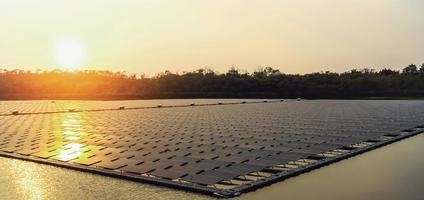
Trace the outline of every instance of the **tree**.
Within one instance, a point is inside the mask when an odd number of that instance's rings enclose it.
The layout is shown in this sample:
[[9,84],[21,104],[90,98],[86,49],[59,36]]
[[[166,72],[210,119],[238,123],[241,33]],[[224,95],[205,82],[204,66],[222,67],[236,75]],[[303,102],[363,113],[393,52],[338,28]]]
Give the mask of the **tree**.
[[238,69],[234,66],[232,66],[228,71],[226,74],[228,76],[236,77],[240,77],[241,76],[239,70],[240,69]]
[[0,70],[0,99],[19,99],[24,98],[29,99],[52,98],[83,98],[87,99],[98,98],[120,98],[124,99],[145,98],[222,98],[226,97],[245,98],[295,98],[299,97],[312,98],[345,98],[374,96],[387,97],[401,97],[424,96],[424,63],[418,70],[416,65],[409,65],[401,72],[386,68],[377,72],[369,68],[352,70],[344,73],[335,73],[327,71],[301,75],[297,74],[285,74],[276,69],[270,67],[260,68],[251,73],[232,67],[224,74],[205,68],[183,73],[176,73],[169,71],[165,71],[150,78],[142,75],[132,74],[125,72],[118,72],[90,70],[70,72],[57,70],[47,71]]
[[387,75],[385,76],[390,75],[397,75],[400,73],[397,71],[386,68],[383,69],[378,72],[378,73],[382,75]]
[[411,64],[409,65],[402,70],[402,74],[411,75],[417,74],[418,72],[417,66],[415,64]]
[[420,68],[419,71],[420,74],[424,74],[424,63],[423,63]]

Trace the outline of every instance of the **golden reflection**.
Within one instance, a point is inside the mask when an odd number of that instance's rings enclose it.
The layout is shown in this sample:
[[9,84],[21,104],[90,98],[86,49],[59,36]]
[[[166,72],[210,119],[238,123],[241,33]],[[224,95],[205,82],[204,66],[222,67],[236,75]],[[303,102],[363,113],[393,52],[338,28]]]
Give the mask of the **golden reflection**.
[[63,134],[66,135],[77,135],[78,133],[79,132],[71,131],[64,131]]
[[56,156],[51,158],[62,161],[68,161],[80,158],[85,158],[93,155],[87,152],[89,152],[91,148],[87,148],[85,144],[82,143],[82,141],[85,137],[87,135],[83,126],[84,121],[84,113],[67,113],[62,115],[59,123],[61,124],[55,131],[56,139],[55,143],[58,144],[58,148],[55,150]]
[[64,150],[59,153],[59,155],[57,155],[57,159],[63,161],[68,161],[74,159],[75,159],[81,156],[82,153],[81,152],[77,152],[69,151]]
[[82,138],[80,137],[74,136],[70,136],[65,138],[67,140],[79,140]]
[[19,171],[20,173],[17,179],[16,180],[19,185],[19,192],[23,196],[28,199],[32,199],[36,200],[40,199],[46,199],[44,198],[45,196],[44,191],[41,186],[44,184],[42,179],[40,179],[38,174],[36,170],[34,170],[34,167],[29,167],[23,164],[18,164],[14,165],[13,171]]

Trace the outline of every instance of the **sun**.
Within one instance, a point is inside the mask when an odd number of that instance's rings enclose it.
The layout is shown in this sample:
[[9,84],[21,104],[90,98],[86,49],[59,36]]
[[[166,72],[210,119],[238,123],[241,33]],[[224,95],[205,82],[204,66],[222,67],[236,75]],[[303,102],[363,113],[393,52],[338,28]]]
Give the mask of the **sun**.
[[79,40],[75,39],[61,39],[56,45],[56,47],[54,51],[55,55],[56,61],[60,66],[62,68],[73,70],[80,68],[85,58],[85,49],[83,45]]

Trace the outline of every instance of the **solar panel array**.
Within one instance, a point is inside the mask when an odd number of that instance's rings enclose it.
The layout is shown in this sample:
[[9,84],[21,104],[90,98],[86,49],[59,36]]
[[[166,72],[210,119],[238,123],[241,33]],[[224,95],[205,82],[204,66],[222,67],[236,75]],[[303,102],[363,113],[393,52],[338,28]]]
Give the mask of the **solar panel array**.
[[48,113],[63,112],[71,110],[79,111],[100,110],[108,110],[118,109],[121,107],[134,109],[137,108],[149,108],[161,106],[179,106],[202,105],[211,105],[219,103],[219,102],[224,104],[239,103],[243,101],[247,103],[252,102],[258,102],[258,99],[245,99],[243,100],[237,99],[170,99],[158,99],[154,100],[131,100],[109,101],[85,101],[49,100],[25,101],[0,101],[0,115],[9,115],[16,111],[21,114],[40,113]]
[[167,107],[158,106],[157,102],[151,102],[140,105],[143,101],[111,102],[97,102],[93,104],[81,101],[72,102],[75,110],[69,110],[67,102],[54,102],[50,101],[9,103],[3,113],[21,109],[26,110],[13,114],[0,115],[0,155],[15,157],[109,175],[227,197],[234,196],[320,166],[421,132],[424,119],[424,102],[418,101],[331,101],[317,100],[295,101],[248,101],[234,100],[215,103],[204,100],[205,107],[187,100]]

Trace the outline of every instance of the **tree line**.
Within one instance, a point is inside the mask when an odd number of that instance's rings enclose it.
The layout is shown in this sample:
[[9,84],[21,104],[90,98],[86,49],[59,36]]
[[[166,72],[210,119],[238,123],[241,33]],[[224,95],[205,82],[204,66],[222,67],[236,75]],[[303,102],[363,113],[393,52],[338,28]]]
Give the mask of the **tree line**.
[[361,69],[355,69],[342,73],[334,73],[329,71],[305,74],[286,74],[277,69],[270,67],[261,68],[251,73],[232,67],[225,73],[219,73],[207,68],[181,73],[173,73],[167,70],[152,77],[142,75],[119,72],[88,70],[71,72],[58,70],[46,71],[36,71],[10,70],[0,69],[0,99],[132,99],[155,98],[299,98],[355,98],[378,97],[424,97],[424,64],[418,67],[412,63],[399,71],[386,68],[379,71],[367,68]]

